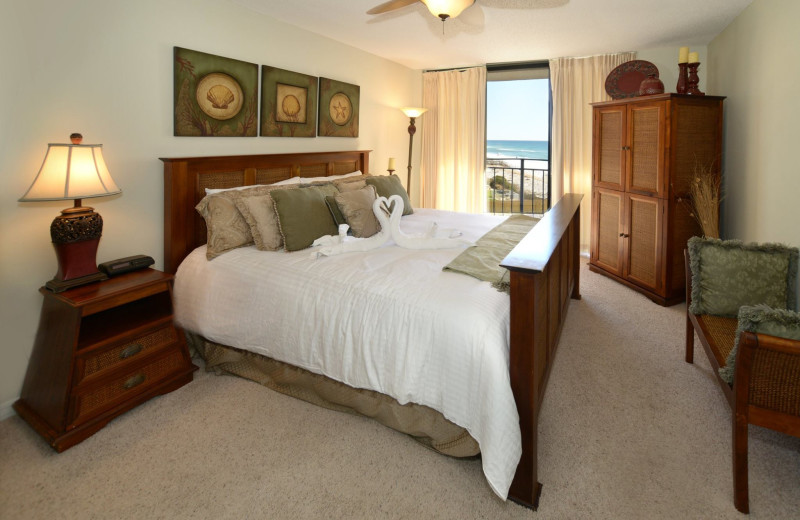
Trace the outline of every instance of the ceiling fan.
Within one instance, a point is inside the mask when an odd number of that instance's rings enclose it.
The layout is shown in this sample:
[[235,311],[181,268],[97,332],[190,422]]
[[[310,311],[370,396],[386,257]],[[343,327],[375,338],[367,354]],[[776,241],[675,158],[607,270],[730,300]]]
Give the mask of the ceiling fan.
[[455,18],[463,11],[474,4],[476,0],[390,0],[367,11],[371,15],[387,13],[419,2],[424,4],[433,15],[439,17],[443,22],[449,18]]

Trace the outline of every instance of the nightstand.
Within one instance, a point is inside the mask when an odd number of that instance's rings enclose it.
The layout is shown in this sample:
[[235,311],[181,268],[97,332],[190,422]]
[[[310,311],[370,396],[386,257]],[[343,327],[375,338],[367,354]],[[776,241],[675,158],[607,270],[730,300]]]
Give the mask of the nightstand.
[[79,443],[103,427],[112,419],[153,397],[176,389],[191,381],[196,366],[192,364],[183,332],[173,324],[172,287],[173,276],[153,269],[145,269],[58,293],[41,288],[44,299],[37,333],[20,398],[12,407],[59,452]]

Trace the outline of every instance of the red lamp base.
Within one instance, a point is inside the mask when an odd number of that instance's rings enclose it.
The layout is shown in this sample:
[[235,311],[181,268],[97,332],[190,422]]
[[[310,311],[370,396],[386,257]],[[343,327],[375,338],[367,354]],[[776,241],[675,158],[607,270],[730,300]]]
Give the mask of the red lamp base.
[[46,283],[45,287],[54,292],[61,292],[70,288],[106,279],[109,277],[97,270],[96,255],[102,230],[102,218],[89,207],[81,207],[79,198],[75,202],[75,207],[66,209],[51,223],[51,236],[58,260],[58,270],[54,278]]
[[100,238],[96,238],[77,242],[54,244],[59,265],[58,270],[54,278],[46,283],[45,287],[54,292],[61,292],[70,288],[98,281],[108,279],[107,275],[97,270],[96,255]]

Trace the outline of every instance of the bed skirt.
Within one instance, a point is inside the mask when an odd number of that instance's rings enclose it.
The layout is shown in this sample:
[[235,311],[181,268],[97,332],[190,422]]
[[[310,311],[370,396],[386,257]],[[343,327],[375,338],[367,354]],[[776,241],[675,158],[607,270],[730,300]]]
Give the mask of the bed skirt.
[[391,397],[371,390],[357,389],[329,378],[261,355],[214,343],[187,331],[186,336],[190,346],[205,360],[206,370],[236,375],[256,382],[271,389],[328,409],[369,417],[388,427],[406,434],[425,446],[443,454],[455,457],[473,457],[480,453],[478,444],[465,429],[449,421],[439,412],[429,407],[413,403],[401,404]]

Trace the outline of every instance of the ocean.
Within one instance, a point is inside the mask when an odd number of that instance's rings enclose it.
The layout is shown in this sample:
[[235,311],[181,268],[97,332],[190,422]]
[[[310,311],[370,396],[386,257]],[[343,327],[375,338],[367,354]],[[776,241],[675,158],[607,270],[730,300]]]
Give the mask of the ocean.
[[549,145],[548,141],[499,140],[498,140],[487,140],[487,157],[521,158],[542,160],[546,161],[548,159]]

